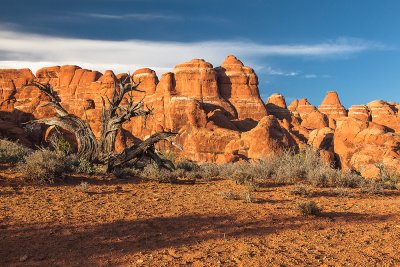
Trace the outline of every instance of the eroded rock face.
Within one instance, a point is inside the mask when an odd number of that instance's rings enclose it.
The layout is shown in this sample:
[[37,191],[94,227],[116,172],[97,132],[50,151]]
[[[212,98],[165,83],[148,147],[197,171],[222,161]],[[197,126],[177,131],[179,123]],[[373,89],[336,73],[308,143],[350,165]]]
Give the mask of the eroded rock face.
[[325,114],[330,118],[336,119],[340,118],[345,117],[347,116],[347,112],[343,105],[341,103],[338,96],[337,92],[332,91],[328,91],[325,98],[322,102],[318,109],[321,113]]
[[349,109],[348,117],[353,118],[366,122],[371,120],[370,116],[370,112],[367,106],[365,105],[352,105]]
[[288,109],[294,113],[294,114],[298,114],[302,119],[305,115],[307,115],[315,111],[316,111],[316,107],[312,105],[311,104],[306,98],[304,98],[299,100],[295,99],[289,106]]
[[241,120],[244,119],[250,119],[259,120],[267,115],[266,109],[264,104],[260,97],[258,87],[258,78],[253,69],[244,65],[243,63],[234,56],[231,55],[226,58],[221,66],[216,69],[218,80],[219,91],[220,91],[222,97],[227,100],[232,104],[235,110],[235,117]]
[[298,145],[286,129],[282,128],[275,117],[270,115],[261,119],[255,128],[241,135],[240,139],[233,140],[225,147],[225,153],[240,154],[250,158],[262,158],[281,151],[285,149],[291,149],[298,150]]
[[158,149],[172,150],[177,156],[203,162],[207,161],[221,163],[253,158],[262,158],[288,148],[296,150],[310,146],[317,150],[326,161],[333,165],[336,153],[344,170],[355,169],[372,178],[377,169],[375,164],[382,163],[394,168],[399,168],[399,121],[399,104],[392,102],[374,101],[366,105],[355,105],[350,108],[348,116],[336,93],[329,92],[318,110],[305,99],[295,100],[287,108],[285,98],[279,94],[272,94],[265,105],[260,98],[256,73],[233,56],[228,56],[220,67],[215,68],[209,63],[201,59],[195,59],[175,66],[173,72],[164,73],[159,80],[154,71],[147,68],[136,70],[131,77],[124,73],[116,75],[111,71],[107,71],[103,74],[72,65],[48,67],[37,70],[36,77],[29,69],[15,70],[0,70],[0,130],[3,135],[11,135],[27,145],[38,144],[49,131],[46,127],[39,127],[33,132],[27,133],[21,128],[21,123],[37,118],[42,118],[56,115],[53,109],[46,105],[50,99],[35,87],[26,86],[33,78],[43,83],[50,83],[61,99],[61,103],[68,111],[88,120],[97,136],[100,131],[100,119],[104,96],[111,97],[115,82],[119,80],[130,79],[140,83],[138,87],[142,92],[133,92],[134,98],[138,101],[143,98],[145,104],[153,109],[153,115],[147,118],[135,117],[125,124],[117,137],[117,152],[158,131],[171,131],[180,132],[175,141],[183,147],[183,151],[174,150],[168,142],[160,142]]
[[377,164],[383,164],[395,170],[400,171],[400,135],[395,133],[388,132],[386,127],[373,122],[367,122],[348,117],[346,120],[341,120],[334,134],[334,151],[339,156],[341,167],[345,170],[355,170],[360,172],[363,176],[372,178],[377,175]]
[[273,94],[268,98],[266,106],[268,114],[273,115],[280,119],[286,119],[290,118],[291,114],[290,110],[287,109],[285,98],[280,94]]
[[327,127],[329,126],[329,122],[328,117],[324,114],[318,111],[319,110],[315,110],[307,114],[304,114],[302,118],[301,126],[309,130],[319,129],[322,128]]
[[385,126],[396,132],[400,132],[400,118],[398,114],[398,110],[394,104],[396,103],[394,103],[390,104],[390,103],[380,100],[376,100],[367,104],[371,114],[372,121]]

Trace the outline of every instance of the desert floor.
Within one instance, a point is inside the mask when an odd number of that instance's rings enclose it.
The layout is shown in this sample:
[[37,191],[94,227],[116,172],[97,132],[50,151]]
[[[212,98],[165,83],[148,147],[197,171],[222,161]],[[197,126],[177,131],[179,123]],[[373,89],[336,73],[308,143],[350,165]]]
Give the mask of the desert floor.
[[[18,183],[18,174],[2,166],[0,173],[0,266],[212,266],[343,266],[400,265],[400,193],[388,190],[384,196],[362,194],[356,189],[349,189],[346,196],[338,196],[332,188],[314,189],[311,197],[305,198],[291,194],[292,186],[278,186],[267,183],[262,184],[258,190],[252,194],[253,202],[247,204],[243,199],[231,200],[223,198],[229,192],[243,196],[248,189],[229,180],[198,181],[194,183],[168,184],[140,181],[136,179],[119,180],[96,177],[69,177],[65,183],[51,186],[35,186]],[[317,217],[300,215],[295,208],[297,202],[313,199],[323,210],[323,214]],[[86,193],[78,186],[83,179],[90,184]]]

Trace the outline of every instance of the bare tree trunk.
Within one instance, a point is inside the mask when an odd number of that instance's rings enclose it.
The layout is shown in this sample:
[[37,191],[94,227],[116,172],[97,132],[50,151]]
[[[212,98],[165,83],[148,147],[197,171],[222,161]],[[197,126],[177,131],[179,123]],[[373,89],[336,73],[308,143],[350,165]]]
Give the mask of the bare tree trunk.
[[[67,112],[61,105],[57,95],[49,84],[42,84],[35,81],[28,85],[36,87],[50,97],[52,101],[47,105],[52,105],[58,113],[59,117],[40,119],[32,122],[57,126],[74,133],[78,144],[78,154],[80,158],[96,163],[100,163],[107,164],[109,170],[119,167],[134,159],[146,156],[155,160],[158,166],[171,169],[171,164],[167,164],[157,155],[153,145],[161,140],[169,138],[177,134],[164,132],[155,134],[150,137],[137,146],[132,146],[127,148],[119,154],[115,155],[115,147],[116,137],[124,122],[129,121],[132,117],[149,115],[152,110],[148,108],[144,108],[143,98],[138,102],[134,104],[132,91],[136,90],[137,85],[134,86],[131,79],[129,84],[122,82],[114,84],[114,89],[110,100],[107,96],[108,106],[106,109],[105,99],[102,98],[103,105],[102,110],[102,123],[99,140],[97,140],[89,123],[74,115]],[[128,94],[127,102],[127,106],[122,106],[121,103],[126,94]]]
[[108,169],[113,169],[122,166],[128,162],[136,158],[147,157],[145,156],[152,158],[160,168],[165,168],[170,169],[175,167],[168,166],[164,160],[160,159],[160,157],[156,154],[154,146],[159,141],[168,139],[176,135],[178,133],[166,132],[161,132],[154,134],[144,141],[138,145],[134,145],[127,148],[125,150],[111,158],[108,164]]

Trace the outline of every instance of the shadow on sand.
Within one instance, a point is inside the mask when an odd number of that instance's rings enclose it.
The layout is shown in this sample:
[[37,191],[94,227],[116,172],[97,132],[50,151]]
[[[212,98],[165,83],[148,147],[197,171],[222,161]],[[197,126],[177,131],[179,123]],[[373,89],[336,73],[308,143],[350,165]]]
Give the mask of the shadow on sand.
[[[307,226],[311,220],[318,220],[329,224],[333,221],[343,220],[349,223],[364,224],[387,220],[391,216],[375,216],[364,214],[331,212],[317,218],[297,216],[287,216],[268,218],[264,220],[240,220],[234,216],[189,215],[176,217],[159,217],[126,221],[118,221],[97,225],[71,226],[63,224],[55,224],[9,225],[0,222],[0,265],[7,265],[18,262],[19,258],[25,254],[30,256],[30,264],[65,264],[69,265],[96,264],[96,258],[111,254],[115,257],[141,252],[148,252],[159,249],[174,247],[195,245],[203,241],[227,238],[235,238],[267,235],[285,230],[292,230]],[[315,227],[320,227],[320,223],[314,223]]]

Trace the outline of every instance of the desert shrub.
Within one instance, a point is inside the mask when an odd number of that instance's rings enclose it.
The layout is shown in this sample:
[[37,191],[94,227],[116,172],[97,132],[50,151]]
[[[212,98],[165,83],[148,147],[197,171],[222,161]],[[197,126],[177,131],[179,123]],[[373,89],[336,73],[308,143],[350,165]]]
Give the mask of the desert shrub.
[[346,188],[342,187],[336,187],[338,188],[334,188],[331,193],[332,193],[332,195],[340,197],[352,197],[353,195],[352,193],[346,190]]
[[322,215],[321,214],[322,210],[314,201],[309,201],[305,202],[301,202],[297,204],[297,209],[302,215],[307,216],[311,215],[316,216]]
[[331,184],[336,182],[341,175],[339,171],[334,169],[329,166],[324,164],[320,164],[319,166],[315,166],[315,168],[313,169],[309,169],[307,172],[306,176],[306,180],[312,184],[313,186],[320,187],[325,187]]
[[28,155],[24,158],[24,162],[19,163],[18,168],[26,178],[28,180],[42,184],[47,183],[53,183],[57,179],[61,179],[63,176],[63,174],[71,171],[70,161],[66,158],[64,154],[56,151],[52,151],[47,149],[40,149]]
[[275,163],[273,160],[269,159],[263,159],[252,162],[251,170],[251,174],[254,180],[264,180],[272,177],[273,173],[274,173]]
[[248,191],[244,193],[243,198],[244,202],[247,203],[253,203],[254,201],[254,199],[251,192],[249,191]]
[[181,161],[176,164],[176,168],[185,170],[185,171],[189,172],[198,171],[200,168],[200,166],[196,163],[192,161],[188,160],[184,160],[182,161]]
[[116,178],[121,179],[127,179],[139,176],[141,173],[141,171],[137,169],[133,168],[119,168],[113,170],[112,173]]
[[305,197],[310,197],[312,194],[312,189],[309,185],[301,184],[297,184],[299,185],[295,185],[290,192],[293,195]]
[[334,181],[333,181],[335,185],[341,187],[354,188],[359,186],[363,183],[364,179],[359,173],[353,171],[349,171],[344,173],[339,173],[339,174]]
[[307,178],[309,172],[313,171],[318,168],[321,163],[317,153],[310,149],[306,149],[301,151],[297,154],[290,150],[285,151],[280,155],[273,160],[273,172],[272,177],[275,181],[279,183],[288,184],[293,183],[297,179]]
[[240,196],[237,194],[233,192],[225,192],[221,193],[221,194],[223,198],[223,199],[230,200],[236,200],[240,199]]
[[361,192],[367,194],[376,195],[380,195],[384,194],[384,187],[382,183],[378,181],[372,180],[364,180],[361,185]]
[[89,183],[87,182],[81,182],[80,184],[76,186],[76,189],[81,192],[86,193],[90,192],[89,191]]
[[201,175],[201,178],[206,179],[210,179],[218,177],[220,174],[220,167],[216,164],[206,163],[208,164],[204,164],[200,165],[200,167],[199,171]]
[[400,174],[386,167],[382,164],[377,164],[377,166],[379,169],[379,178],[384,188],[391,189],[399,189],[400,191]]
[[248,181],[250,182],[246,182],[245,184],[249,192],[256,192],[259,188],[259,184],[257,182],[253,181]]
[[17,143],[8,140],[0,139],[0,163],[16,163],[22,160],[30,151],[31,150]]
[[237,184],[246,184],[250,183],[254,181],[254,176],[252,172],[252,166],[250,163],[246,162],[247,163],[235,164],[235,168],[230,176],[230,178],[234,180]]
[[154,164],[149,164],[144,167],[144,168],[140,175],[141,177],[145,179],[154,180],[160,182],[168,182],[172,183],[176,181],[178,177],[176,173],[165,169],[160,169]]
[[72,146],[68,141],[61,137],[62,138],[57,139],[52,142],[52,145],[55,150],[63,153],[67,155],[72,153]]
[[236,169],[238,164],[230,163],[226,163],[219,166],[219,168],[220,174],[218,175],[222,178],[229,179],[231,178],[231,176]]

